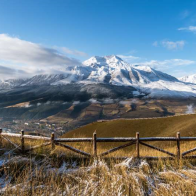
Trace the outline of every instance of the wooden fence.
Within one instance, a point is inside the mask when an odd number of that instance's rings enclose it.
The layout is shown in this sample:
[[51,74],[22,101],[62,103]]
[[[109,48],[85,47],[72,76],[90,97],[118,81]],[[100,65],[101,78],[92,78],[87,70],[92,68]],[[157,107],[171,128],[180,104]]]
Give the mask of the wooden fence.
[[[52,132],[51,137],[47,137],[27,135],[24,134],[24,131],[21,131],[21,134],[7,133],[2,132],[2,129],[0,129],[0,146],[3,139],[12,144],[15,148],[15,150],[18,150],[23,153],[27,153],[38,148],[51,145],[51,149],[53,150],[56,146],[60,146],[70,150],[76,153],[89,157],[103,157],[111,153],[119,150],[129,146],[135,145],[136,151],[136,158],[156,159],[163,158],[175,159],[175,158],[179,159],[184,158],[196,158],[196,155],[190,156],[186,156],[189,154],[196,151],[196,147],[187,151],[181,153],[180,142],[183,141],[196,141],[196,137],[180,137],[180,132],[177,132],[176,137],[150,137],[140,138],[139,136],[139,132],[136,133],[136,137],[127,137],[105,138],[97,138],[96,132],[94,132],[92,138],[55,138],[54,132],[53,134]],[[157,141],[171,141],[176,142],[176,154],[170,152],[155,146],[145,143],[148,142],[154,142]],[[149,157],[145,156],[145,157],[140,156],[140,145],[153,149],[166,154],[170,156],[164,157]],[[80,150],[63,143],[70,143],[79,142],[85,142],[89,143],[90,142],[92,143],[92,147],[93,153],[91,154]],[[97,143],[105,143],[108,142],[117,142],[126,143],[124,144],[106,151],[100,154],[97,153]],[[34,146],[30,148],[26,149],[25,144],[25,139],[36,140],[41,140],[46,142],[42,144]],[[19,147],[18,145],[14,143],[8,138],[20,138],[21,145],[20,143]]]

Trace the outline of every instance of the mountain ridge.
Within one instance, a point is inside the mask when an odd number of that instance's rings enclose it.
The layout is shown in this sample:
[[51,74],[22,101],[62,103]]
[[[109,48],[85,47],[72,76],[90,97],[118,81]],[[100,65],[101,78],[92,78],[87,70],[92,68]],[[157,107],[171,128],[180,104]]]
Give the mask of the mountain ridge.
[[196,97],[196,85],[192,84],[187,84],[186,82],[178,80],[178,79],[170,75],[152,68],[149,66],[132,65],[126,62],[119,57],[114,55],[102,57],[94,56],[83,62],[82,66],[67,67],[66,73],[58,74],[49,74],[37,75],[30,78],[24,79],[12,79],[0,82],[0,89],[11,89],[19,87],[29,86],[54,85],[54,86],[71,84],[76,83],[84,85],[91,84],[97,84],[102,83],[111,85],[122,86],[131,86],[137,89],[139,92],[148,94],[148,96],[154,98],[159,97]]
[[185,83],[189,83],[196,84],[196,74],[191,74],[193,75],[186,76],[179,78],[179,80],[185,82]]

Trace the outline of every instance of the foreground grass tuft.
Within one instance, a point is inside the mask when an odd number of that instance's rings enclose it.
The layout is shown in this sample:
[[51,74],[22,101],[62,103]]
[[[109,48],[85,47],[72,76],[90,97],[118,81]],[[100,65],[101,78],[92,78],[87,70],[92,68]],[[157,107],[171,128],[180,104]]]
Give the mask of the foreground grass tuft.
[[[0,191],[1,195],[71,195],[98,195],[102,196],[107,195],[185,195],[194,195],[196,188],[196,168],[192,162],[183,161],[179,164],[177,164],[173,161],[165,161],[147,162],[144,160],[139,160],[132,158],[127,159],[124,161],[96,159],[92,159],[87,162],[84,162],[78,159],[67,162],[63,160],[59,160],[59,164],[54,164],[54,160],[50,158],[27,157],[15,156],[9,158],[3,167],[3,171],[1,171],[1,179],[5,180],[6,184]],[[162,168],[158,166],[162,164]]]

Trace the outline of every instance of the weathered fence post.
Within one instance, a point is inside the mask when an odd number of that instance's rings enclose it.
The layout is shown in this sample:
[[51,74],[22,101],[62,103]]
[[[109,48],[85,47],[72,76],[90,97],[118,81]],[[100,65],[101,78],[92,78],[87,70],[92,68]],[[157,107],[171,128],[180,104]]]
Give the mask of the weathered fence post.
[[139,132],[136,132],[136,154],[137,152],[136,157],[139,158],[140,157],[139,148]]
[[96,130],[93,134],[93,156],[96,157],[97,157],[97,143],[96,138],[97,140],[96,132]]
[[180,132],[177,132],[176,136],[177,140],[177,155],[176,155],[178,159],[181,159],[180,146]]
[[21,130],[21,150],[23,154],[25,150],[24,137],[24,130]]
[[51,147],[53,151],[55,148],[55,144],[54,139],[55,137],[54,132],[52,132],[51,137]]
[[0,148],[2,145],[2,136],[1,138],[2,129],[0,127]]

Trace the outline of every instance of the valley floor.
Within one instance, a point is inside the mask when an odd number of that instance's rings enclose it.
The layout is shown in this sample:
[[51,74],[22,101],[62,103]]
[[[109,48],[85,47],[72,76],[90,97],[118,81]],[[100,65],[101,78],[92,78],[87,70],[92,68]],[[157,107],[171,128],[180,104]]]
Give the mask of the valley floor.
[[148,118],[170,116],[194,113],[195,109],[196,99],[180,100],[168,100],[146,99],[135,98],[127,99],[107,99],[91,99],[87,101],[79,102],[64,102],[60,101],[52,102],[45,102],[40,100],[34,101],[36,103],[31,102],[29,107],[26,108],[27,102],[22,103],[8,106],[1,109],[0,107],[0,125],[5,131],[12,132],[16,132],[22,129],[31,134],[35,134],[50,135],[53,131],[57,135],[61,135],[71,130],[75,129],[93,122],[105,120],[120,119]]

